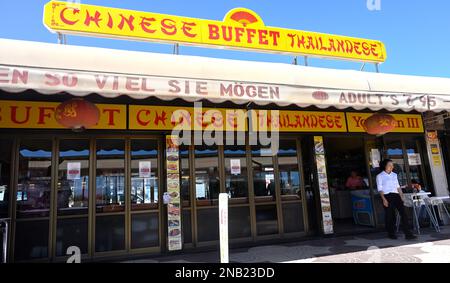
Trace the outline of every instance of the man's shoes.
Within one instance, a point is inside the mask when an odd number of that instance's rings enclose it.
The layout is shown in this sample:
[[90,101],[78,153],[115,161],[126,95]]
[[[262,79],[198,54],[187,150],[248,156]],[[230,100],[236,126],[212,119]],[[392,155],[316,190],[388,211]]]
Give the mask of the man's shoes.
[[397,239],[397,236],[394,234],[388,234],[388,238],[396,240],[394,239]]
[[412,234],[407,234],[409,235],[405,235],[405,239],[408,240],[412,240],[417,239],[417,236],[416,236]]

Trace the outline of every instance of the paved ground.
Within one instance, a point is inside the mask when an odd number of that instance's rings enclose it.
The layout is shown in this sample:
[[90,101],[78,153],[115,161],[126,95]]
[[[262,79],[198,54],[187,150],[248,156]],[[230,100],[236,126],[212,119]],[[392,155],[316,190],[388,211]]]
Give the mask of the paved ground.
[[[441,233],[437,233],[430,229],[423,229],[417,240],[411,241],[404,240],[403,235],[399,232],[399,239],[393,240],[386,238],[386,233],[373,233],[362,235],[330,238],[275,245],[264,245],[256,247],[230,250],[230,262],[251,263],[265,262],[282,263],[328,263],[332,262],[341,263],[357,263],[380,262],[392,263],[407,262],[418,263],[422,262],[443,263],[450,263],[450,226],[442,227]],[[132,260],[125,262],[146,262],[150,263],[165,262],[191,263],[212,262],[218,262],[219,255],[217,251],[194,253],[156,257],[146,259]]]

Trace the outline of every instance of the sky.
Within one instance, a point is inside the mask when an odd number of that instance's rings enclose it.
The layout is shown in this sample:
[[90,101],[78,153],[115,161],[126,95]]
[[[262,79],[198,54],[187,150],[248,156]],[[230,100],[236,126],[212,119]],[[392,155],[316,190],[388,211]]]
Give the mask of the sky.
[[[81,3],[136,10],[215,20],[221,20],[231,8],[242,7],[256,11],[267,26],[295,29],[373,39],[384,42],[387,52],[387,59],[380,67],[380,72],[412,75],[450,77],[450,1],[442,0],[371,0],[381,1],[380,10],[368,10],[367,0],[203,0],[126,0],[121,1],[105,0],[81,0]],[[47,0],[0,0],[0,38],[5,38],[57,43],[57,37],[43,26],[42,21],[43,7]],[[173,53],[173,45],[117,39],[109,39],[68,35],[67,43],[73,45],[91,46],[161,53]],[[179,54],[233,59],[271,62],[292,63],[294,57],[285,55],[181,46]],[[358,62],[309,58],[308,65],[318,67],[359,70],[362,64]],[[365,71],[375,71],[374,65],[365,65]],[[299,63],[303,63],[303,59],[299,57]]]

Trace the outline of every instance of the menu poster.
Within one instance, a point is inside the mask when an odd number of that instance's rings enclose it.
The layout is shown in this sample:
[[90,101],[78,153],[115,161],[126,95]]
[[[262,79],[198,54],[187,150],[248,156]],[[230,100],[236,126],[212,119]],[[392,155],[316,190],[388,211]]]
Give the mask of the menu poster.
[[379,149],[375,148],[372,148],[370,153],[371,157],[372,168],[378,168],[380,167],[381,155]]
[[319,186],[320,199],[322,214],[322,220],[323,230],[324,234],[330,234],[334,233],[333,228],[333,221],[331,213],[331,207],[330,203],[328,182],[327,178],[326,161],[323,140],[323,136],[314,136],[314,147],[316,164],[317,170],[317,174]]
[[433,165],[437,167],[442,165],[440,156],[438,155],[433,155],[432,157],[433,161]]
[[439,148],[437,144],[430,144],[431,152],[433,154],[434,154],[438,155],[439,153]]
[[323,136],[314,136],[314,143],[315,153],[318,154],[324,154],[324,153]]
[[430,143],[437,142],[438,140],[437,135],[437,131],[427,131],[426,134],[426,136],[428,140]]
[[151,161],[139,161],[139,177],[142,178],[150,178],[151,176]]
[[420,154],[418,153],[409,153],[407,154],[408,158],[408,164],[411,165],[421,165],[421,161]]
[[241,173],[241,168],[240,159],[230,159],[230,163],[231,173],[233,175],[240,175]]
[[167,206],[168,216],[168,251],[182,250],[182,240],[181,217],[180,194],[180,185],[179,162],[179,157],[178,136],[167,135],[166,138],[166,154],[167,176],[167,193],[169,197]]
[[438,136],[437,135],[437,131],[427,131],[426,134],[432,156],[432,160],[433,166],[438,167],[442,166],[441,156],[440,151]]
[[81,178],[81,163],[79,162],[68,162],[67,165],[67,180],[77,180]]

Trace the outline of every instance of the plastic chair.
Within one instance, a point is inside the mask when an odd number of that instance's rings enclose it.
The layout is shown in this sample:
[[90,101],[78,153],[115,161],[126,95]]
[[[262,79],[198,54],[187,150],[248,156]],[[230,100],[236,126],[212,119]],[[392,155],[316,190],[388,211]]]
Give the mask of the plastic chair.
[[[430,209],[431,204],[429,196],[420,196],[413,194],[411,195],[405,196],[404,202],[404,206],[412,208],[413,212],[413,224],[414,228],[417,232],[417,234],[420,234],[420,226],[419,222],[418,213],[421,209],[421,208],[425,208],[426,213],[430,219],[430,226],[433,226],[435,228],[436,232],[440,232],[440,228],[438,224],[434,210]],[[397,211],[396,219],[397,233],[399,229],[400,220],[400,216]]]
[[[431,207],[432,207],[432,211],[435,217],[435,218],[439,225],[439,223],[437,220],[438,219],[435,211],[434,208],[435,207],[436,207],[438,212],[437,213],[440,213],[440,208],[444,211],[449,219],[450,219],[450,214],[443,200],[439,198],[435,197],[430,197],[428,200]],[[442,219],[442,217],[439,218]]]

